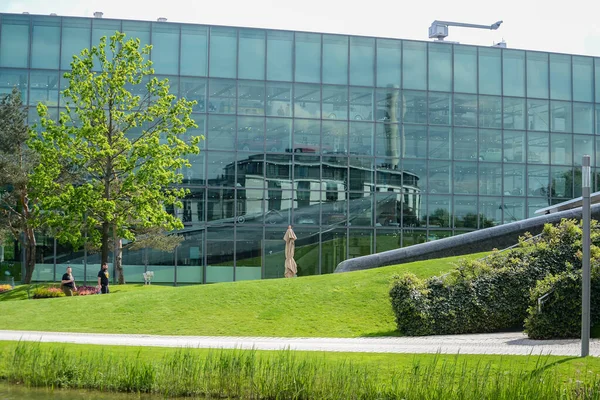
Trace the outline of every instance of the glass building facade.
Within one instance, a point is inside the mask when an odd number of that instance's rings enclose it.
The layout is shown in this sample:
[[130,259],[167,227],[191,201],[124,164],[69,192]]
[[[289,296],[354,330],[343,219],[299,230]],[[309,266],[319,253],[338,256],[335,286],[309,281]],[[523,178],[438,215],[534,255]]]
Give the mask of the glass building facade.
[[[600,167],[600,58],[510,49],[366,37],[200,25],[51,16],[1,14],[0,19],[0,93],[8,93],[17,85],[30,108],[29,123],[36,123],[35,104],[45,102],[56,117],[64,105],[60,93],[67,83],[62,77],[74,55],[118,30],[153,46],[151,57],[158,78],[169,78],[172,93],[197,102],[192,114],[198,126],[192,133],[205,135],[201,153],[190,160],[193,167],[183,170],[184,184],[192,192],[178,212],[184,223],[185,242],[172,254],[149,250],[124,252],[125,279],[139,282],[145,269],[155,270],[155,282],[202,283],[283,277],[283,233],[290,223],[297,234],[296,255],[300,276],[329,273],[344,259],[394,249],[530,217],[536,209],[581,195],[580,166],[582,154],[591,154],[593,166]],[[98,255],[86,256],[41,236],[36,280],[52,280],[59,276],[66,263],[93,278],[97,270]],[[594,173],[596,191],[600,174]]]

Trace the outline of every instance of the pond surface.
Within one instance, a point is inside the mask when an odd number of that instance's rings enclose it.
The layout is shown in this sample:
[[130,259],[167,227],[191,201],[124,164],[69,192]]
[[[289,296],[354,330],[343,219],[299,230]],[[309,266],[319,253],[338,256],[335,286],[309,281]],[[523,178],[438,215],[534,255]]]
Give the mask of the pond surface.
[[0,400],[90,400],[152,400],[163,399],[163,397],[133,394],[123,394],[77,390],[69,390],[55,389],[55,390],[40,388],[27,388],[22,386],[0,383]]

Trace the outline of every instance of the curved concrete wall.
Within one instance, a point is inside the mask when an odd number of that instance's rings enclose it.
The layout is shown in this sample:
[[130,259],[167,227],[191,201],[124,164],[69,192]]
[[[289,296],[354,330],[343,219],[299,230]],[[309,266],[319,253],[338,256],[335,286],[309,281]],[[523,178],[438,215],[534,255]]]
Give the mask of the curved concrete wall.
[[[456,256],[510,247],[518,242],[518,238],[527,232],[535,235],[541,232],[545,223],[558,223],[562,218],[573,219],[581,219],[581,207],[575,209],[534,217],[524,220],[475,231],[451,237],[420,244],[347,260],[338,264],[335,273],[355,271],[436,258]],[[600,220],[600,204],[595,204],[591,206],[592,218]]]

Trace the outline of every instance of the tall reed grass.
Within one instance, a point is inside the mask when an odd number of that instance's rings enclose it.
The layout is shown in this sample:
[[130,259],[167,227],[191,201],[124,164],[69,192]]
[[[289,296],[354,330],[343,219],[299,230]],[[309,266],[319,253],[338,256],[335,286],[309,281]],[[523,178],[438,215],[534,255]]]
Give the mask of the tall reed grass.
[[300,357],[292,351],[260,354],[252,350],[213,350],[206,353],[198,353],[189,348],[167,353],[163,358],[150,361],[138,357],[118,357],[113,354],[87,351],[76,354],[65,347],[44,348],[38,344],[20,342],[2,354],[0,360],[0,380],[34,387],[91,389],[109,392],[155,393],[167,398],[180,396],[213,399],[337,399],[341,400],[356,399],[419,399],[600,399],[600,382],[597,372],[580,371],[583,378],[575,377],[569,378],[559,375],[548,357],[538,357],[533,371],[509,365],[494,366],[490,363],[477,363],[473,366],[460,357],[450,358],[438,356],[422,364],[417,355],[411,367],[391,371],[374,370],[358,363],[326,361],[323,357]]

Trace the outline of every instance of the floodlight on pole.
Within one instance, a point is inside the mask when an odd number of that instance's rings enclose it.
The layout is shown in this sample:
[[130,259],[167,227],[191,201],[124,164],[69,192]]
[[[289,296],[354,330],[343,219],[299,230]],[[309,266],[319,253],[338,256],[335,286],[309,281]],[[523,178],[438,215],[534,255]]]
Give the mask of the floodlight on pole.
[[582,319],[581,342],[581,357],[585,357],[589,355],[590,321],[590,288],[591,284],[590,275],[590,256],[591,238],[590,232],[591,212],[590,201],[591,179],[590,156],[585,154],[582,159],[582,200],[583,198],[582,211],[583,228],[582,237],[582,251],[583,255],[582,262]]

